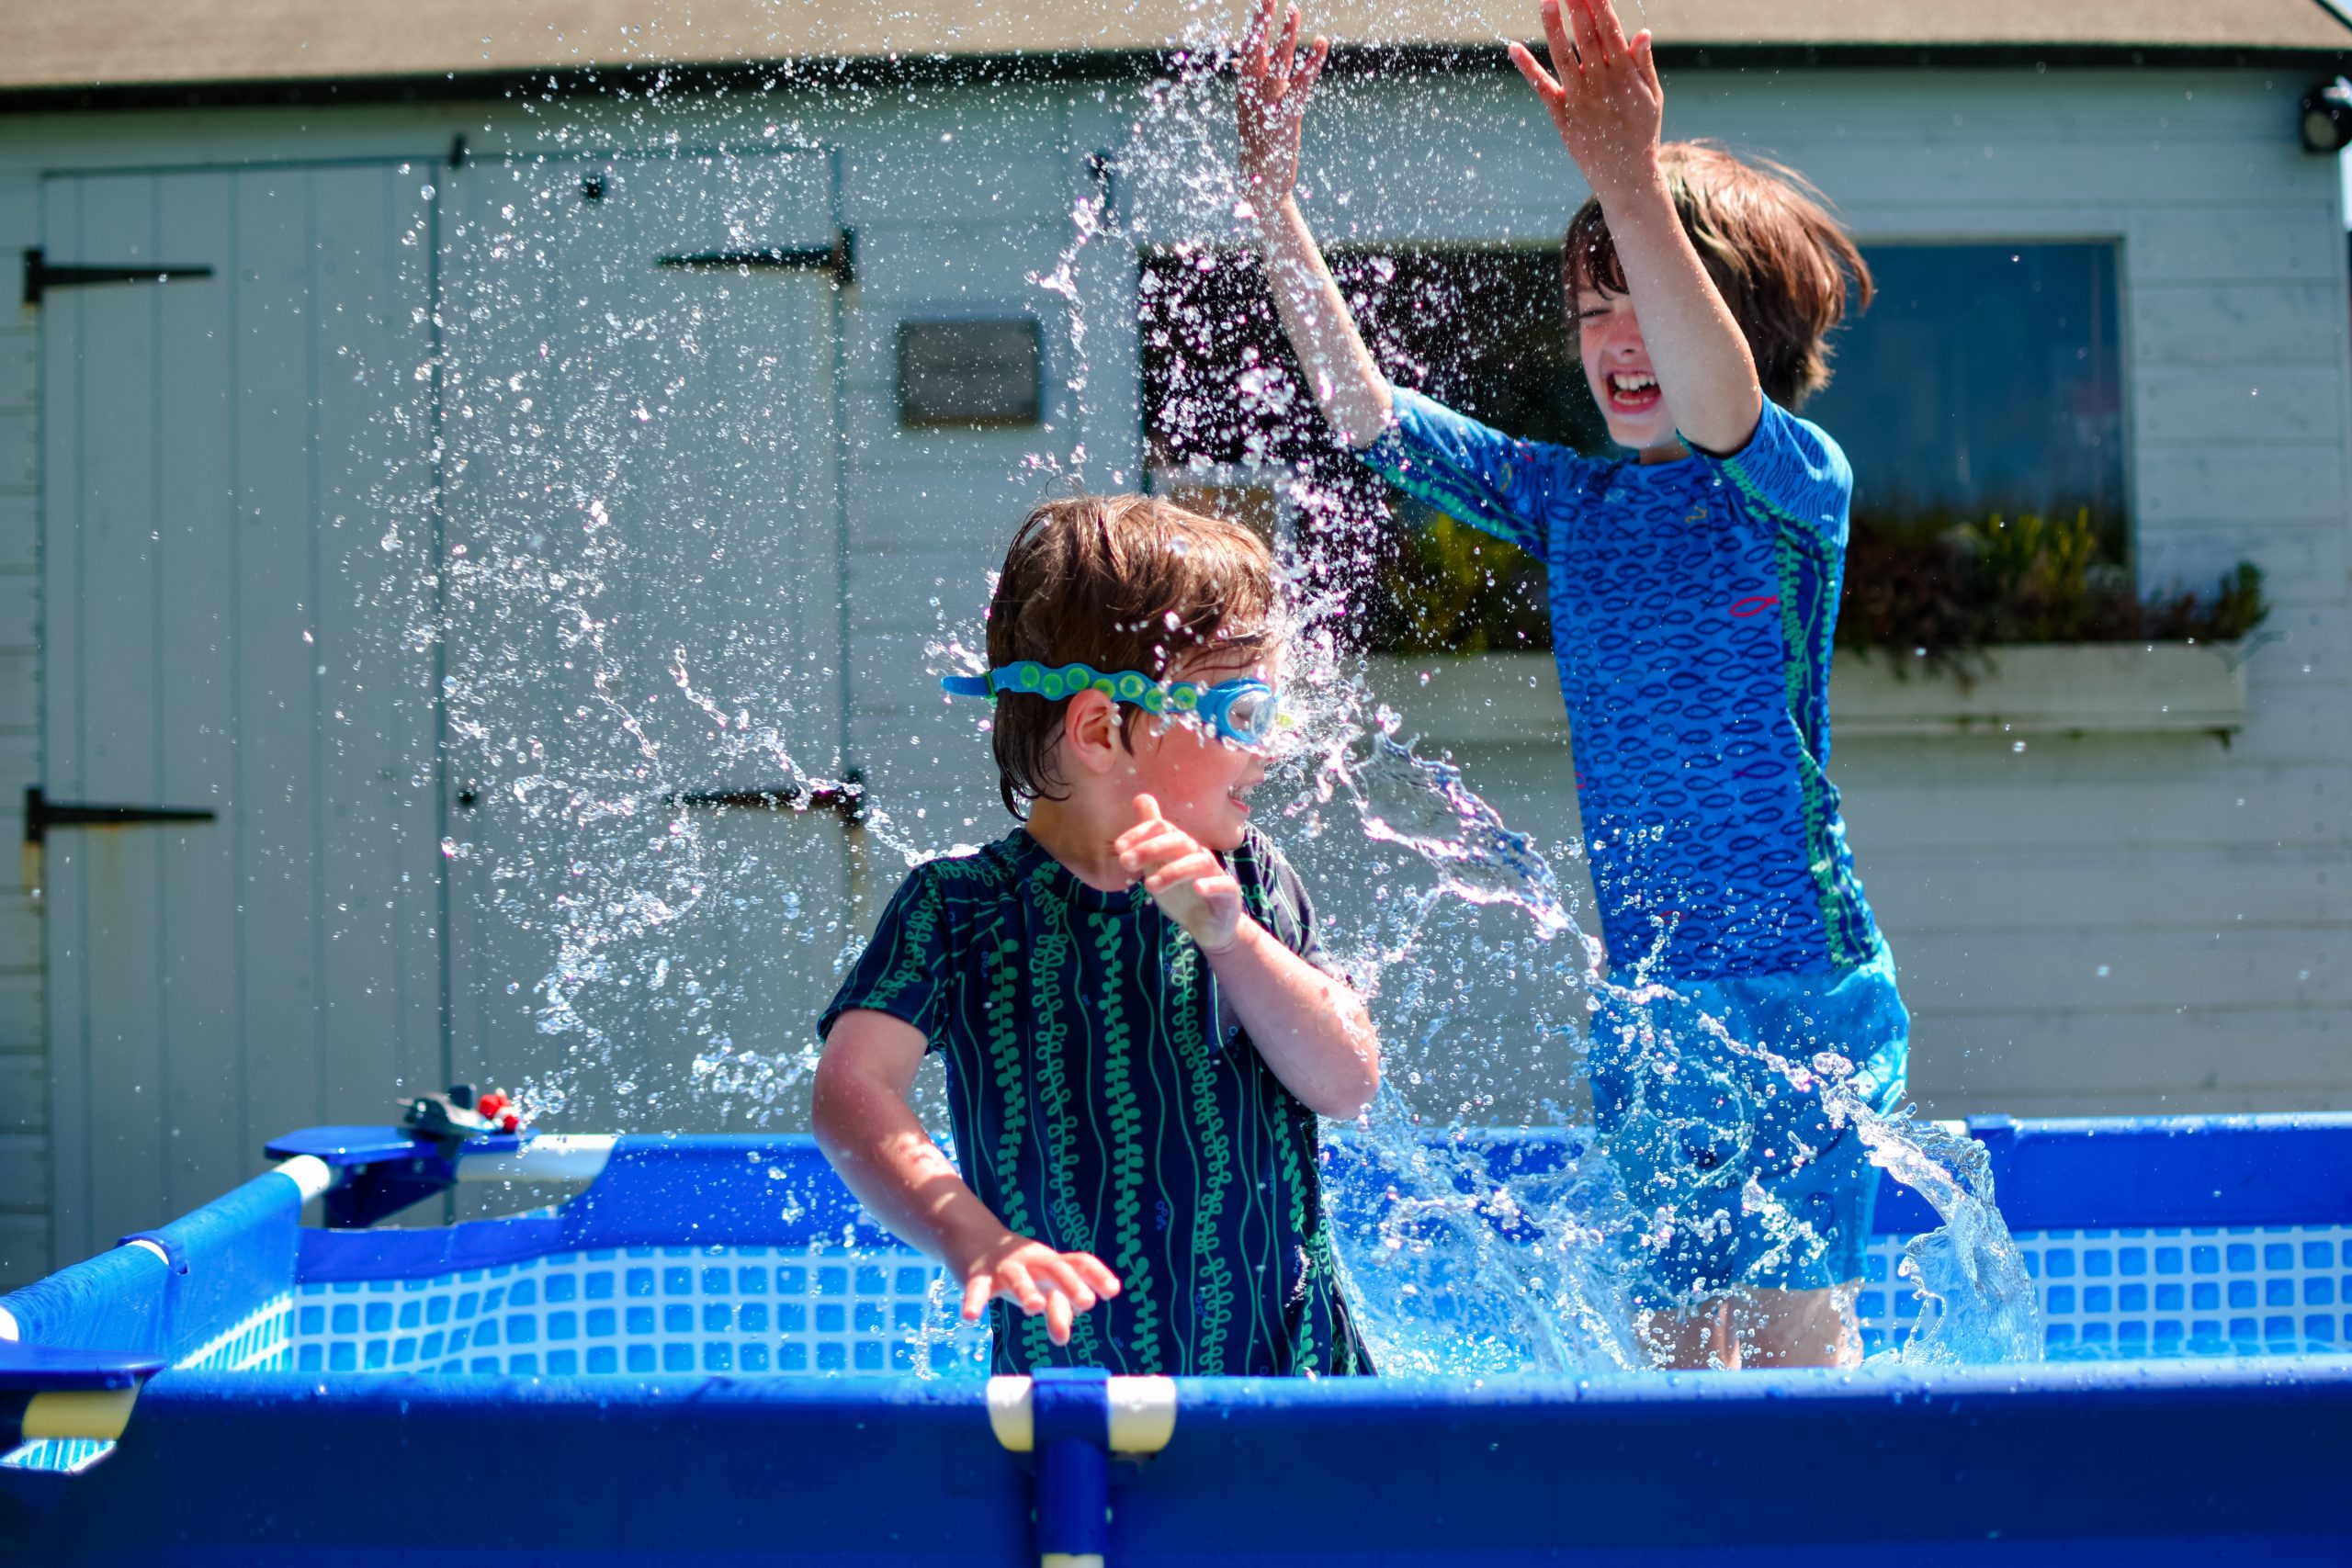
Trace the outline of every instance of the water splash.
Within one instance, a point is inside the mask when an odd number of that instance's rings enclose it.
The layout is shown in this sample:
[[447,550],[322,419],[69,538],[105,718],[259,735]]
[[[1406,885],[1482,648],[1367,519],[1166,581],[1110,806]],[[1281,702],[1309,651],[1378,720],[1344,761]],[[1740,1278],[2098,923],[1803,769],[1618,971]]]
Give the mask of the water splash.
[[[600,292],[563,260],[638,192],[673,191],[669,212],[718,211],[715,245],[748,251],[788,229],[819,185],[807,154],[834,118],[877,110],[874,86],[798,79],[696,109],[712,122],[687,135],[663,84],[524,110],[535,124],[508,152],[507,186],[451,220],[464,276],[444,313],[452,540],[412,642],[446,648],[451,757],[484,803],[448,840],[497,925],[480,969],[556,1048],[536,1058],[525,1099],[534,1111],[622,1125],[688,1125],[700,1116],[796,1117],[815,1056],[806,1022],[856,940],[852,910],[893,882],[888,869],[989,834],[956,793],[907,768],[850,778],[836,571],[835,452],[777,420],[832,350],[741,330],[771,307],[775,279],[709,276],[690,291]],[[1345,1266],[1385,1364],[1428,1374],[1623,1370],[1647,1365],[1627,1258],[1655,1225],[1566,1109],[1584,1071],[1588,1003],[1611,987],[1559,874],[1577,852],[1510,828],[1456,761],[1415,756],[1365,691],[1349,626],[1380,570],[1379,520],[1265,431],[1315,418],[1299,385],[1257,362],[1201,396],[1249,408],[1256,428],[1238,456],[1278,495],[1282,551],[1299,587],[1289,648],[1305,722],[1265,793],[1281,840],[1320,888],[1365,887],[1340,957],[1375,1005],[1389,1049],[1389,1085],[1363,1128],[1333,1150]],[[1219,70],[1234,9],[1195,8],[1176,69],[1142,87],[1118,148],[1119,200],[1101,180],[1070,201],[1055,265],[1023,276],[1054,303],[1068,446],[1023,454],[1003,493],[1008,525],[1044,475],[1082,477],[1093,355],[1084,269],[1116,243],[1202,259],[1250,243],[1249,219],[1224,150],[1231,107]],[[1973,1359],[2037,1354],[2030,1298],[1975,1146],[1906,1119],[1880,1117],[1827,1071],[1724,1037],[1860,1135],[1880,1165],[1928,1197],[1944,1224],[1911,1246],[1910,1277],[1931,1303],[1905,1359]],[[975,668],[981,582],[955,580],[928,629],[933,672]],[[985,745],[925,705],[904,747],[970,779],[985,775]],[[855,795],[859,812],[834,840],[786,836],[820,797]],[[1501,1116],[1541,1130],[1513,1164],[1478,1129]],[[1385,192],[1314,191],[1363,225]],[[784,809],[687,805],[694,796],[763,791]],[[782,536],[821,541],[822,559],[778,552]],[[393,525],[387,551],[414,550],[420,530]],[[576,175],[592,167],[608,181],[592,202]],[[626,143],[653,151],[622,162],[597,150]],[[1520,1107],[1539,1079],[1556,1102]],[[708,462],[713,434],[735,467]],[[1362,287],[1386,286],[1376,257]]]
[[1981,1143],[1933,1122],[1875,1116],[1864,1109],[1855,1114],[1855,1123],[1877,1164],[1925,1197],[1944,1224],[1908,1241],[1902,1270],[1922,1302],[1919,1325],[1894,1356],[1903,1362],[1922,1365],[2038,1360],[2043,1352],[2033,1285],[1996,1207],[1989,1150]]
[[1368,758],[1340,774],[1360,812],[1366,839],[1404,847],[1439,873],[1442,893],[1475,904],[1509,904],[1524,913],[1540,938],[1567,934],[1574,927],[1555,874],[1529,835],[1510,829],[1491,807],[1465,785],[1460,769],[1448,762],[1423,760],[1393,739],[1396,716],[1383,708],[1381,732],[1374,736]]

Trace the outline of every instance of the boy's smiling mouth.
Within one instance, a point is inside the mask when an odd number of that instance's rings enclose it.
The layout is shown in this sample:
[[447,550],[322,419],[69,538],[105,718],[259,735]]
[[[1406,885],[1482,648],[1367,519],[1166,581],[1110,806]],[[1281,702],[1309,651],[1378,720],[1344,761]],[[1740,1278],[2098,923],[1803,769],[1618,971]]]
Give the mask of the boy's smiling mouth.
[[1617,370],[1607,375],[1607,401],[1611,411],[1629,414],[1645,412],[1658,405],[1660,395],[1655,376],[1646,370]]

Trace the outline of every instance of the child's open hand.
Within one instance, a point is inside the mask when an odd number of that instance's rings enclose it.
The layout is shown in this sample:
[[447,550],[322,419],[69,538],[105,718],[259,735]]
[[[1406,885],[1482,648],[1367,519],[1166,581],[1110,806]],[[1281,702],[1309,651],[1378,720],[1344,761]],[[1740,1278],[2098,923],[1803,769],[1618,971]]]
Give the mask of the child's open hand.
[[1001,1294],[1032,1316],[1045,1314],[1050,1339],[1057,1346],[1069,1343],[1075,1315],[1121,1293],[1120,1279],[1093,1255],[1081,1252],[1060,1253],[1035,1240],[1007,1230],[975,1257],[956,1263],[965,1286],[961,1314],[966,1322],[978,1323],[989,1302]]
[[1242,913],[1239,885],[1215,855],[1184,830],[1165,820],[1153,795],[1138,794],[1134,802],[1138,822],[1118,837],[1114,845],[1125,871],[1141,880],[1165,914],[1189,933],[1204,951],[1213,954],[1230,947],[1237,938]]
[[[1263,212],[1288,197],[1295,186],[1300,152],[1302,120],[1306,99],[1329,53],[1329,40],[1317,36],[1302,58],[1296,51],[1301,21],[1297,8],[1280,0],[1259,0],[1238,59],[1238,108],[1243,195]],[[1285,13],[1278,39],[1273,29],[1278,6]]]
[[1553,69],[1547,73],[1525,46],[1515,41],[1509,46],[1511,60],[1543,102],[1577,164],[1606,204],[1610,189],[1636,180],[1655,155],[1662,123],[1662,95],[1647,28],[1627,41],[1611,0],[1543,0],[1541,14]]

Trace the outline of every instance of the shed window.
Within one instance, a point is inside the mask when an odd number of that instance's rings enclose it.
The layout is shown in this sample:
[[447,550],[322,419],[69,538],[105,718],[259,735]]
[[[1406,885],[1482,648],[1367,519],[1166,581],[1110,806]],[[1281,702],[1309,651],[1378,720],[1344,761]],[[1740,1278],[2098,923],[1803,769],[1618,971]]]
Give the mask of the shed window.
[[1876,244],[1864,250],[1880,291],[1871,309],[1838,336],[1832,382],[1804,411],[1839,441],[1855,470],[1857,523],[1980,520],[1991,514],[2091,515],[2108,558],[2121,561],[2128,546],[2116,247],[2112,243]]
[[[1835,338],[1834,380],[1802,411],[1840,442],[1857,472],[1856,528],[1901,534],[2025,513],[2092,522],[2100,561],[2129,559],[2115,243],[1873,244],[1864,250],[1879,286],[1878,300]],[[1264,525],[1283,513],[1284,482],[1298,477],[1341,511],[1389,511],[1426,526],[1396,530],[1323,569],[1377,575],[1390,591],[1361,596],[1351,627],[1378,651],[1408,652],[1549,647],[1541,566],[1516,550],[1428,515],[1336,448],[1299,377],[1252,257],[1179,248],[1146,255],[1142,276],[1143,401],[1153,485],[1164,494]],[[1388,375],[1510,433],[1600,454],[1610,449],[1560,306],[1555,246],[1334,249],[1330,260],[1377,359]]]
[[[1346,629],[1378,652],[1540,649],[1551,645],[1541,563],[1515,548],[1439,516],[1385,483],[1336,445],[1302,382],[1253,257],[1183,248],[1146,254],[1141,282],[1143,405],[1153,489],[1186,505],[1223,513],[1263,528],[1287,521],[1294,479],[1359,521],[1386,511],[1419,527],[1351,531],[1331,549],[1306,551],[1307,570],[1347,573],[1351,589],[1377,578],[1385,592],[1357,594]],[[1599,412],[1588,393],[1559,299],[1555,246],[1430,246],[1375,251],[1334,246],[1329,259],[1376,358],[1386,374],[1512,434],[1597,450],[1606,441]]]

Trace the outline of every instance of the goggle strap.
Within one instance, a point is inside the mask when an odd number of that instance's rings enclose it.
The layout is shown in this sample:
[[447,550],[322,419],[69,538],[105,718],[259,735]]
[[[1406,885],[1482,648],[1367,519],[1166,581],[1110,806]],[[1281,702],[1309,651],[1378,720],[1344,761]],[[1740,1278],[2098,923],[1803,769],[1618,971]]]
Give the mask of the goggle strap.
[[[1170,682],[1154,688],[1168,694],[1161,705],[1155,707],[1136,698],[1119,696],[1114,700],[1130,702],[1171,717],[1193,717],[1209,725],[1225,736],[1249,745],[1263,739],[1277,724],[1268,708],[1260,709],[1264,717],[1245,730],[1231,719],[1231,710],[1241,702],[1254,700],[1279,710],[1279,698],[1261,682],[1247,682],[1238,691],[1200,686],[1192,682]],[[1125,672],[1105,674],[1082,664],[1047,666],[1035,661],[1024,661],[979,674],[952,674],[941,677],[941,689],[953,696],[992,698],[1004,691],[1020,691],[1023,672],[1057,673],[1065,671],[1081,671],[1088,682],[1119,681]]]

